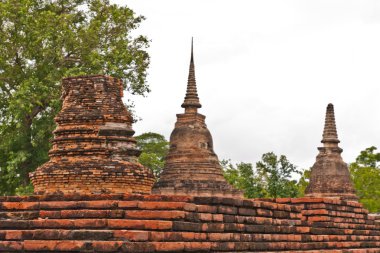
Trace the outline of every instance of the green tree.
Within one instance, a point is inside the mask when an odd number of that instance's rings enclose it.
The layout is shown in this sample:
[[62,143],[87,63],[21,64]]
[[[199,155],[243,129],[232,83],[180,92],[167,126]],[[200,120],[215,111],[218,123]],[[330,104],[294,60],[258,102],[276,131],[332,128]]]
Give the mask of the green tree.
[[247,198],[262,198],[266,196],[266,192],[264,188],[263,182],[257,172],[253,168],[252,163],[242,163],[244,162],[239,163],[234,166],[229,160],[222,160],[221,163],[224,172],[224,176],[228,182],[236,188],[240,190],[244,191],[244,196]]
[[156,178],[158,180],[164,166],[164,160],[168,152],[169,148],[169,142],[165,138],[165,137],[157,133],[147,132],[135,137],[137,141],[137,145],[142,152],[139,158],[139,162],[152,170]]
[[306,169],[301,172],[301,176],[297,184],[298,188],[298,197],[303,197],[305,195],[305,191],[307,187],[309,184],[309,182],[311,174],[311,169]]
[[28,174],[48,159],[47,154],[50,146],[51,132],[55,127],[53,118],[60,109],[60,81],[63,77],[86,74],[107,74],[123,79],[127,89],[131,93],[143,95],[150,91],[145,82],[150,58],[145,50],[150,44],[146,37],[132,34],[144,18],[136,15],[131,9],[111,4],[106,0],[1,0],[0,5],[0,134],[2,138],[0,146],[0,194],[13,194],[30,189]]
[[286,156],[282,155],[279,157],[272,152],[269,152],[262,155],[262,160],[256,163],[256,166],[259,174],[264,182],[266,191],[267,193],[267,197],[275,198],[284,197],[297,197],[298,193],[297,181],[292,179],[293,174],[300,174],[300,172],[295,165],[289,162]]
[[366,149],[360,153],[355,162],[350,164],[350,170],[353,181],[360,201],[369,211],[374,212],[380,212],[380,153],[376,153],[377,148],[373,146]]

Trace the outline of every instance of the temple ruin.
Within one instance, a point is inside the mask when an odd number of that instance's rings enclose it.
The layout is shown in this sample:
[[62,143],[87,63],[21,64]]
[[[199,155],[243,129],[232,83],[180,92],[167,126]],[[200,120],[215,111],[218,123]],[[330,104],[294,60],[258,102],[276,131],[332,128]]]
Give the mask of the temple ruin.
[[63,108],[56,118],[57,126],[49,161],[30,175],[37,194],[29,196],[0,196],[0,252],[57,252],[61,253],[78,252],[131,252],[135,253],[182,252],[206,252],[221,253],[246,252],[373,253],[380,252],[380,220],[378,215],[370,215],[356,199],[347,168],[340,156],[332,104],[328,106],[322,148],[313,169],[307,196],[302,198],[244,199],[240,192],[229,186],[223,178],[217,157],[213,150],[211,135],[204,122],[205,117],[196,111],[200,106],[195,84],[194,61],[191,57],[188,87],[184,103],[185,113],[180,114],[170,140],[170,151],[166,160],[167,164],[160,180],[154,187],[153,191],[160,194],[150,194],[154,179],[150,171],[137,162],[138,153],[133,136],[131,115],[122,103],[122,85],[119,79],[101,75],[68,78],[63,80]]

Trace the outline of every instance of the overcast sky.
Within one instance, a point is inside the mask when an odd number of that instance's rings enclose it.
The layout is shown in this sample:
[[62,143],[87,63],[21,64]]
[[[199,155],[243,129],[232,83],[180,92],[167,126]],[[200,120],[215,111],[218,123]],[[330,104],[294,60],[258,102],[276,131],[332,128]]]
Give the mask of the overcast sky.
[[148,36],[151,40],[149,51],[151,58],[148,81],[152,91],[146,98],[134,97],[137,114],[143,119],[133,126],[137,134],[149,131],[158,132],[169,138],[176,119],[176,113],[183,113],[181,106],[185,94],[190,56],[190,42],[193,35],[197,85],[202,107],[199,112],[206,115],[206,123],[213,136],[215,150],[220,159],[230,158],[234,161],[257,162],[263,153],[270,151],[286,155],[291,162],[302,168],[309,168],[314,162],[321,142],[326,107],[329,102],[334,104],[339,138],[344,151],[342,155],[346,162],[352,162],[361,150],[373,145],[380,147],[380,1],[346,1],[318,0],[313,1],[235,0],[120,0],[115,2],[127,5],[137,13],[147,17],[137,32]]

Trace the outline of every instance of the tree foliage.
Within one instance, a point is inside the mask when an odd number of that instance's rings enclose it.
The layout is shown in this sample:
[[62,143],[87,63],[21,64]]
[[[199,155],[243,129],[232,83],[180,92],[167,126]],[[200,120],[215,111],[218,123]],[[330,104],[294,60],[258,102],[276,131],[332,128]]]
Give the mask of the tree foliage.
[[296,174],[300,174],[300,172],[295,165],[294,165],[287,160],[286,156],[282,155],[278,158],[273,152],[269,152],[262,155],[262,160],[256,163],[256,168],[253,168],[252,164],[248,163],[240,163],[235,166],[231,165],[231,163],[227,161],[222,161],[221,163],[224,169],[224,175],[228,182],[235,186],[237,188],[245,192],[245,197],[252,198],[261,198],[265,197],[269,198],[288,197],[297,197],[299,194],[299,187],[296,180],[291,179]]
[[266,188],[267,196],[272,198],[289,197],[297,197],[298,193],[297,181],[292,179],[293,174],[300,174],[300,172],[295,165],[289,162],[286,156],[282,155],[279,157],[272,152],[269,152],[262,155],[262,160],[256,163],[256,165],[258,172],[261,176],[264,181]]
[[380,212],[380,153],[376,152],[377,148],[373,146],[366,149],[360,153],[355,162],[350,164],[350,170],[354,185],[361,203],[371,212]]
[[311,174],[311,167],[310,169],[306,169],[301,172],[301,176],[297,183],[298,189],[298,197],[303,197],[305,195],[305,191],[307,187],[309,184],[309,182]]
[[139,162],[152,170],[154,174],[156,179],[158,179],[161,173],[164,166],[164,160],[168,152],[169,148],[169,142],[165,138],[165,137],[157,133],[147,132],[135,137],[137,141],[137,145],[142,152],[139,158]]
[[266,196],[266,191],[265,191],[263,182],[258,174],[256,170],[254,170],[252,164],[243,162],[239,163],[234,166],[230,161],[226,160],[222,160],[221,164],[224,170],[224,176],[229,183],[238,189],[244,191],[244,196],[247,198],[262,198]]
[[2,138],[0,146],[0,194],[15,194],[18,186],[28,187],[29,182],[28,173],[33,170],[48,159],[49,141],[54,125],[53,118],[60,109],[60,81],[63,77],[86,74],[108,74],[122,79],[130,92],[142,95],[150,91],[145,83],[149,61],[149,56],[145,50],[148,46],[148,39],[143,36],[132,36],[132,32],[138,27],[144,17],[135,15],[131,9],[110,4],[108,0],[2,0],[0,4],[0,134]]

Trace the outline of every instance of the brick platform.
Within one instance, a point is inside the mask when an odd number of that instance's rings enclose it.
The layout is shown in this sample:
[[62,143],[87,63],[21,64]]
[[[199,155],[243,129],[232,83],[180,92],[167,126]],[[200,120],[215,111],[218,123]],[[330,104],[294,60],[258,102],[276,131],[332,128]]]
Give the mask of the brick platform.
[[376,222],[359,203],[334,199],[313,198],[258,200],[237,199],[217,197],[200,197],[145,195],[67,195],[48,195],[21,197],[0,197],[0,252],[174,252],[329,252],[380,252],[380,222]]

